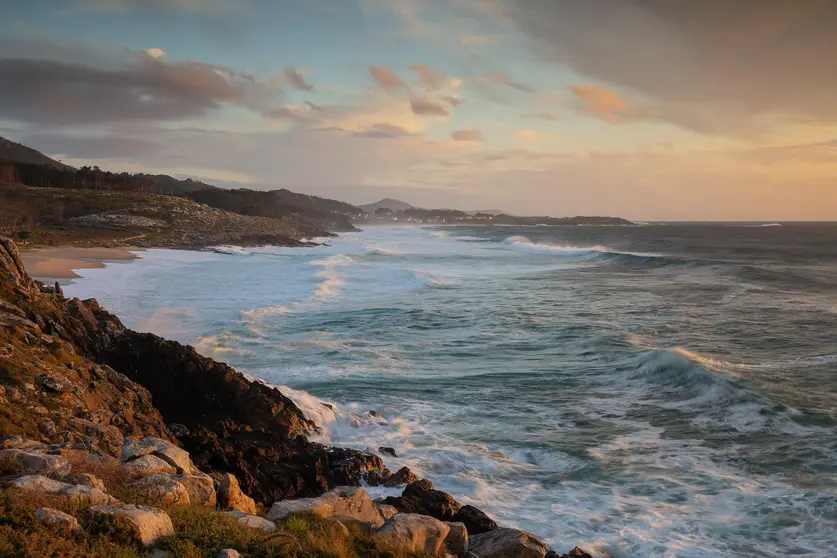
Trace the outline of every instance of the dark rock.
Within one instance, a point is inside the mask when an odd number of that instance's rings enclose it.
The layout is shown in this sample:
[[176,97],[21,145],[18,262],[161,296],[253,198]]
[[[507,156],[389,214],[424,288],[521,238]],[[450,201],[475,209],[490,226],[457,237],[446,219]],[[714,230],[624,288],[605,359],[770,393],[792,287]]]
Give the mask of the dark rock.
[[59,376],[45,373],[41,373],[36,378],[36,383],[41,390],[52,393],[64,393],[72,390],[73,386],[68,380]]
[[368,413],[370,417],[378,419],[383,419],[382,415],[381,414],[374,410],[369,410]]
[[178,423],[173,423],[169,425],[169,429],[175,437],[180,438],[184,437],[189,435],[189,429],[185,425]]
[[63,289],[62,288],[59,281],[56,281],[54,287],[55,294],[59,295],[60,297],[64,297]]
[[418,477],[406,466],[400,469],[385,480],[384,485],[388,487],[395,487],[403,485],[408,485],[418,480]]
[[460,510],[461,506],[450,494],[432,488],[433,484],[426,480],[419,480],[408,485],[400,497],[389,497],[383,500],[384,504],[393,506],[401,513],[409,513],[427,515],[443,521],[449,521]]
[[378,451],[382,454],[390,455],[390,456],[394,457],[398,457],[394,448],[382,446],[378,448]]
[[476,507],[469,505],[463,505],[452,517],[450,521],[464,523],[469,534],[471,536],[491,531],[498,528],[496,522]]
[[365,483],[374,486],[381,485],[392,473],[386,469],[382,461],[378,456],[371,453],[345,448],[329,448],[328,452],[329,460],[329,466],[334,486],[358,486]]
[[574,547],[569,553],[559,555],[557,552],[551,550],[547,552],[544,558],[594,558],[591,554],[578,547]]

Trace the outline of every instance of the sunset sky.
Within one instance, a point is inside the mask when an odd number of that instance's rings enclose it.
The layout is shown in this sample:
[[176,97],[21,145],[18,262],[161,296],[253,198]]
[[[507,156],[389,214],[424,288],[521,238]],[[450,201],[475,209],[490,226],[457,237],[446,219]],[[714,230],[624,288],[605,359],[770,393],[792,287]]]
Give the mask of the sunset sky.
[[837,209],[837,2],[828,0],[34,0],[0,3],[0,134],[74,165],[95,164],[107,169],[189,176],[224,186],[271,189],[280,187],[362,203],[391,196],[423,207],[496,208],[520,214],[614,215],[643,220],[835,220]]

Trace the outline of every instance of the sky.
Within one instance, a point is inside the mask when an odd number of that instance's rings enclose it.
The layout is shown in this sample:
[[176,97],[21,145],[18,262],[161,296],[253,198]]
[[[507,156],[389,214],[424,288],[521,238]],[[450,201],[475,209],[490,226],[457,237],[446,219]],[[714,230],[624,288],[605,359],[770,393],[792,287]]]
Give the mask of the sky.
[[114,171],[162,173],[198,179],[225,187],[284,188],[363,204],[390,196],[423,207],[502,210],[525,215],[611,215],[640,220],[837,220],[837,3],[832,0],[294,0],[29,0],[0,4],[0,136],[29,145],[74,166],[95,165]]

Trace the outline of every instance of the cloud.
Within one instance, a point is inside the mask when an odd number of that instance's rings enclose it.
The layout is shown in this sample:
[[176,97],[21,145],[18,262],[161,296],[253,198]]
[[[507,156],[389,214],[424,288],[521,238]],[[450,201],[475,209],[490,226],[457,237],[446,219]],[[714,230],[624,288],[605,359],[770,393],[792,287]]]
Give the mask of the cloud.
[[361,137],[385,139],[393,139],[407,137],[413,135],[411,132],[402,127],[396,125],[384,123],[378,123],[373,125],[368,129],[361,132],[357,132],[353,134],[356,137]]
[[481,75],[478,79],[486,83],[496,85],[500,85],[526,92],[534,92],[534,89],[513,79],[506,74],[501,72],[493,72],[491,73],[486,73]]
[[423,65],[414,65],[409,68],[418,73],[421,84],[431,90],[436,90],[442,88],[447,84],[447,80],[444,74],[440,70]]
[[527,141],[543,141],[551,139],[555,136],[539,132],[530,129],[518,130],[520,131],[515,132],[514,137],[517,139]]
[[149,12],[153,13],[170,12],[188,12],[208,14],[241,13],[248,13],[251,8],[249,1],[245,0],[78,0],[73,7],[74,11],[91,12]]
[[388,67],[382,67],[370,66],[369,71],[372,78],[378,85],[389,91],[393,91],[407,87],[403,80],[399,77]]
[[225,105],[234,105],[261,113],[269,112],[281,97],[281,90],[259,82],[254,77],[220,66],[193,61],[174,62],[165,57],[154,57],[145,52],[126,52],[109,64],[91,65],[61,60],[0,57],[0,104],[0,118],[28,122],[65,122],[86,123],[153,120],[158,121],[200,117]]
[[313,91],[314,87],[309,83],[306,80],[303,74],[294,68],[289,67],[284,70],[284,74],[288,82],[294,87],[300,90],[307,91]]
[[612,124],[622,124],[626,122],[630,113],[630,108],[627,102],[619,96],[616,92],[591,85],[574,85],[569,88],[575,96],[584,104],[586,112],[591,115],[599,117]]
[[414,97],[410,99],[411,110],[414,114],[423,116],[428,115],[445,116],[449,116],[450,113],[448,108],[443,105],[434,102],[424,97]]
[[451,134],[451,138],[457,142],[478,142],[480,143],[484,141],[484,138],[482,132],[478,130],[456,130]]
[[828,1],[744,0],[735,3],[724,0],[665,2],[650,0],[596,0],[582,3],[575,0],[506,0],[501,13],[530,38],[533,48],[545,59],[600,82],[644,96],[661,111],[662,117],[685,128],[723,134],[749,134],[783,124],[814,120],[837,122],[837,72],[832,71],[837,44],[837,3]]
[[157,48],[149,48],[142,51],[147,55],[152,58],[157,59],[163,58],[168,55],[161,49]]

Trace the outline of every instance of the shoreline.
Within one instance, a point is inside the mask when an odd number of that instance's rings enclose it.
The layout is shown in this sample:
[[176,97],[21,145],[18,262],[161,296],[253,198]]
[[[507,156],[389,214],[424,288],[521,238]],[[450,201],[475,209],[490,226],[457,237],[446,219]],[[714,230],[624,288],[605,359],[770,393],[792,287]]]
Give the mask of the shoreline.
[[135,252],[140,252],[145,249],[136,247],[116,248],[105,247],[97,248],[59,247],[34,247],[36,248],[21,250],[21,258],[27,271],[32,278],[41,280],[74,279],[82,277],[75,270],[105,268],[107,263],[118,262],[129,262],[139,258]]

